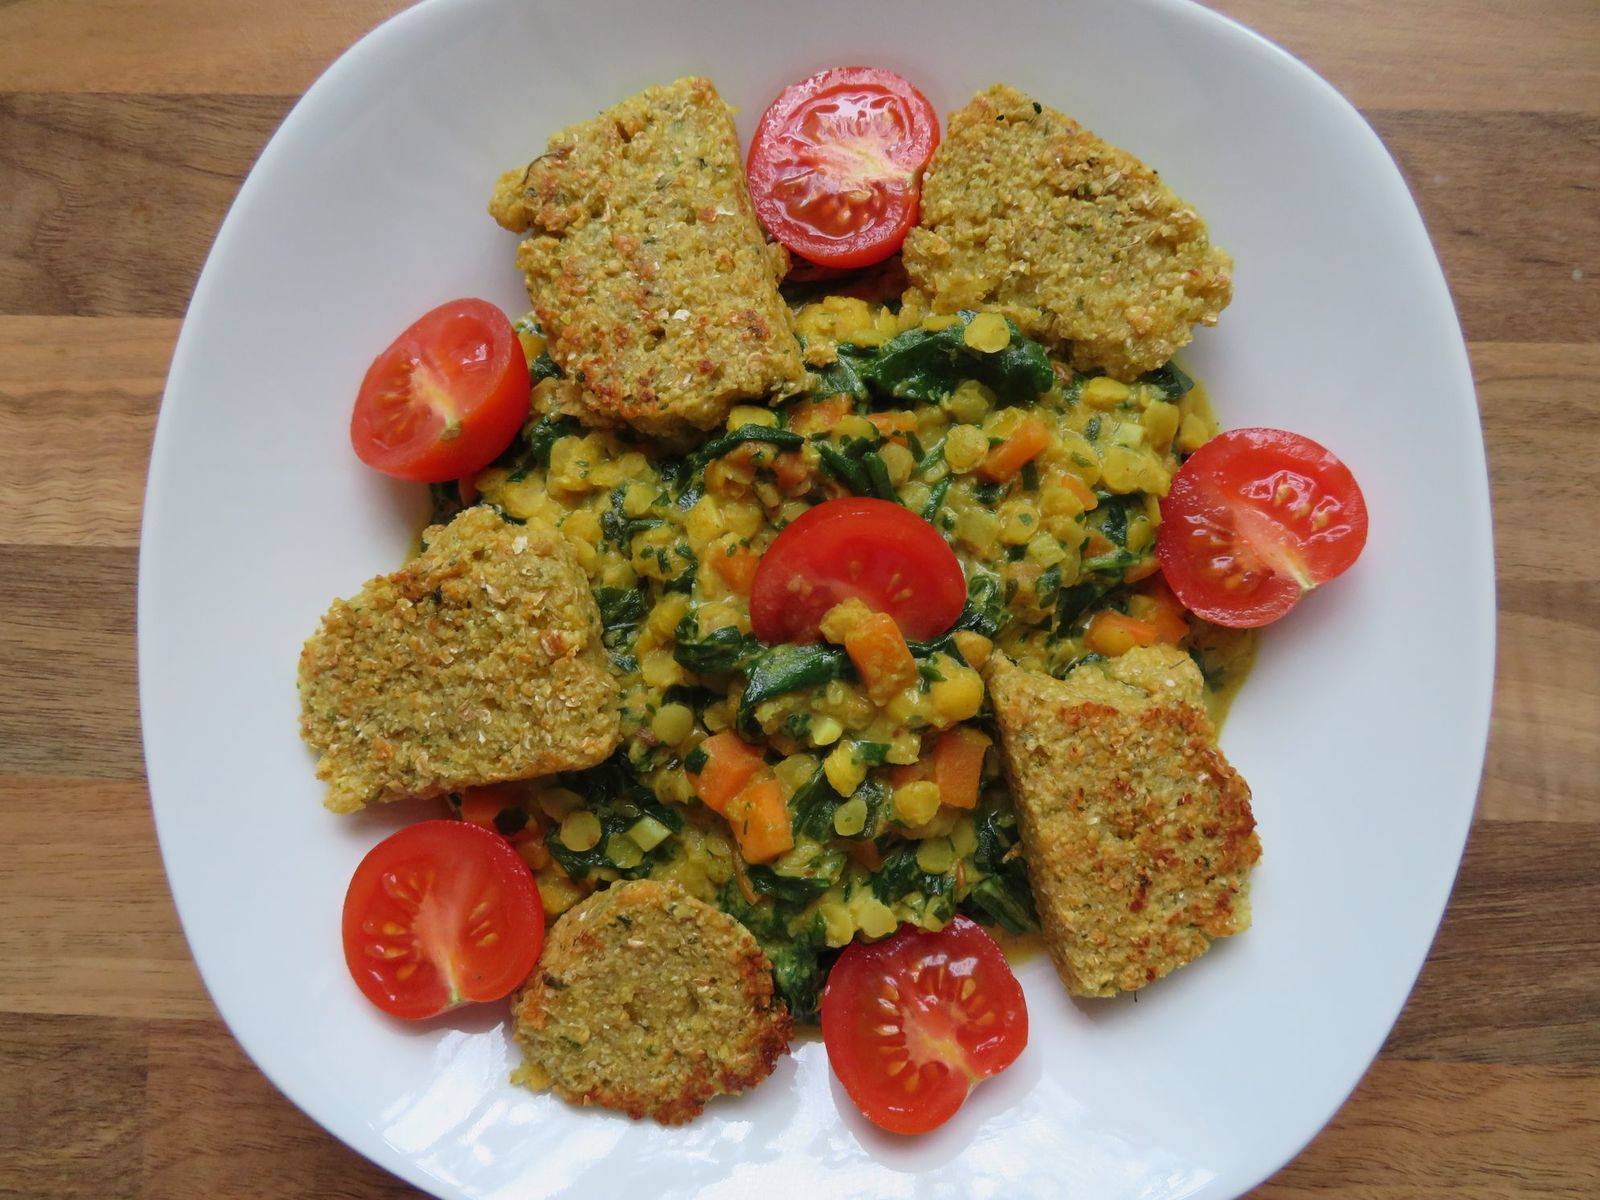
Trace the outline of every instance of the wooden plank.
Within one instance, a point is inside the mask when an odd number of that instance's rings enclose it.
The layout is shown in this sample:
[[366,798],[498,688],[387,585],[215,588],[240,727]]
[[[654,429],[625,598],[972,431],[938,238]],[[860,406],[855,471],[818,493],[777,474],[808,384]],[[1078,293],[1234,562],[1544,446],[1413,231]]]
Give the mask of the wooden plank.
[[1587,0],[1524,0],[1518,3],[1460,3],[1449,0],[1411,0],[1407,3],[1328,3],[1324,0],[1213,0],[1208,4],[1267,36],[1309,64],[1362,109],[1398,108],[1459,111],[1528,110],[1600,113],[1600,42],[1594,35],[1594,6]]
[[328,1135],[274,1090],[218,1023],[179,1022],[150,1027],[149,1077],[141,1200],[171,1200],[176,1197],[239,1200],[281,1200],[286,1197],[349,1198],[397,1200],[421,1195]]
[[0,1196],[32,1200],[137,1200],[148,1102],[147,1036],[144,1025],[132,1017],[103,1015],[91,1023],[75,1017],[37,1017],[0,1013],[0,1168]]
[[[1518,5],[1480,3],[1328,4],[1312,0],[1221,0],[1211,6],[1256,29],[1307,61],[1360,107],[1453,110],[1507,109],[1600,112],[1600,47],[1592,32],[1592,6],[1583,0],[1534,0]],[[199,0],[151,0],[135,5],[108,5],[91,0],[25,0],[0,8],[0,77],[11,90],[70,92],[216,93],[299,94],[341,51],[403,4],[394,0],[283,0],[248,11]]]
[[0,1012],[103,1016],[111,996],[120,1011],[139,1014],[141,1019],[214,1018],[215,1011],[201,984],[177,921],[156,841],[144,783],[0,776],[0,811],[6,812],[9,847],[0,865]]
[[1379,1061],[1344,1108],[1301,1156],[1252,1195],[1257,1200],[1317,1200],[1334,1195],[1372,1200],[1505,1200],[1512,1197],[1589,1198],[1600,1172],[1600,1073],[1584,1069],[1492,1067],[1446,1063]]
[[0,747],[4,747],[3,768],[9,774],[132,780],[144,777],[137,711],[134,640],[136,552],[118,548],[66,548],[0,545],[0,679],[11,685],[8,701],[0,706]]
[[1587,534],[1582,514],[1593,514],[1600,506],[1600,347],[1474,344],[1471,348],[1493,486],[1500,616],[1496,699],[1481,811],[1488,818],[1600,820],[1600,633],[1600,541]]
[[1366,114],[1395,156],[1415,194],[1446,272],[1466,336],[1474,341],[1592,342],[1600,325],[1600,203],[1600,121],[1591,116],[1520,112],[1459,113],[1375,111]]
[[290,105],[289,99],[266,97],[136,97],[0,94],[0,279],[0,314],[180,316],[214,235],[246,171]]
[[1417,985],[1385,1047],[1385,1057],[1509,1065],[1578,1066],[1600,1069],[1600,928],[1593,919],[1600,910],[1600,824],[1480,821],[1473,831],[1447,915]]
[[0,7],[0,78],[9,90],[45,92],[212,93],[299,95],[348,46],[396,11],[409,6],[404,0],[273,0],[272,4],[244,7],[207,0],[143,0],[136,4],[108,4],[100,0],[16,0]]
[[0,510],[8,514],[0,544],[136,547],[149,445],[179,322],[157,319],[0,317],[0,484]]

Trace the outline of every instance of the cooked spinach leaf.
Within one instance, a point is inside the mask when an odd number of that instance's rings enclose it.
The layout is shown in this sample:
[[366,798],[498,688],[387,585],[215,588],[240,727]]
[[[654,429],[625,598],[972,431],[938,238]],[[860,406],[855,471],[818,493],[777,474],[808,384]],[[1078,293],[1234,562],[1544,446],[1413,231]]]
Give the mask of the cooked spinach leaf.
[[774,697],[855,675],[843,648],[814,644],[781,644],[764,648],[746,665],[747,681],[738,706],[736,724],[742,732],[754,736],[758,730],[754,710],[761,703]]
[[977,845],[971,857],[972,866],[981,877],[970,889],[961,906],[970,916],[982,923],[998,925],[1015,934],[1037,929],[1037,916],[1023,858],[1016,850],[1019,839],[1016,816],[1009,806],[993,805],[981,813],[977,825]]
[[697,616],[692,612],[685,615],[675,629],[673,657],[683,666],[697,674],[704,675],[743,670],[750,659],[761,652],[761,644],[751,635],[742,633],[734,626],[726,626],[701,634]]
[[[639,781],[621,752],[593,769],[557,777],[564,784],[585,797],[585,807],[598,818],[601,828],[601,838],[590,851],[572,851],[561,841],[559,824],[546,834],[545,846],[568,875],[581,879],[604,867],[618,872],[622,878],[632,879],[647,876],[654,865],[671,853],[672,838],[666,839],[629,867],[607,856],[612,837],[623,835],[643,816],[651,817],[675,833],[683,828],[683,817],[677,809],[659,804],[652,791]],[[629,845],[638,850],[630,838]]]
[[1054,375],[1044,349],[1008,322],[1011,335],[1008,347],[991,354],[969,348],[964,342],[965,328],[975,314],[962,311],[957,322],[944,330],[911,329],[886,342],[871,358],[861,361],[859,376],[873,392],[918,402],[935,403],[949,395],[964,379],[975,379],[988,385],[1007,403],[1031,403],[1051,386]]
[[1140,377],[1140,381],[1160,388],[1169,402],[1176,402],[1194,388],[1194,380],[1178,367],[1175,361],[1170,361],[1163,366]]

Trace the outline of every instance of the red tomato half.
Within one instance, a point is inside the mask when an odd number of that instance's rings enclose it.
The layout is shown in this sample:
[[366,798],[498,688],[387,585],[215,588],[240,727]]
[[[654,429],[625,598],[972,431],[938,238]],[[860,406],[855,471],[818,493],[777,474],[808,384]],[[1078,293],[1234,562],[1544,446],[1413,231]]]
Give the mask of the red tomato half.
[[539,892],[524,862],[502,837],[465,821],[434,820],[406,827],[375,846],[358,865],[344,900],[342,930],[346,961],[354,980],[369,1000],[393,1016],[409,1019],[427,1018],[462,1003],[496,1000],[508,994],[529,976],[542,950],[544,918]]
[[845,949],[829,974],[821,1005],[821,1022],[830,1064],[848,1094],[869,1121],[892,1133],[926,1133],[956,1113],[974,1085],[1011,1065],[1024,1049],[1029,1032],[1024,995],[1001,950],[983,928],[959,915],[937,934],[907,924],[891,937],[875,944],[853,943]]
[[387,474],[419,483],[454,480],[489,465],[510,443],[529,414],[530,378],[525,354],[505,313],[484,300],[461,299],[438,306],[405,330],[370,366],[360,388],[351,421],[351,442],[361,461]]
[[1341,574],[1355,562],[1367,540],[1368,520],[1364,498],[1351,472],[1336,456],[1312,440],[1278,429],[1248,428],[1225,432],[1201,447],[1179,470],[1161,507],[1162,519],[1156,550],[1165,578],[1183,604],[1198,615],[1220,625],[1241,628],[1264,625],[1282,616],[1307,592]]
[[759,561],[750,593],[751,628],[765,642],[801,642],[817,640],[821,618],[835,605],[850,598],[860,598],[871,609],[891,615],[909,640],[927,640],[943,634],[959,618],[966,601],[965,579],[955,553],[931,524],[894,502],[873,498],[843,498],[816,505],[783,529]]
[[777,240],[808,261],[834,267],[860,267],[881,261],[897,251],[917,217],[921,175],[940,139],[937,116],[927,98],[906,80],[888,70],[866,67],[843,67],[824,71],[784,90],[763,115],[752,143],[747,170],[750,191],[760,220]]

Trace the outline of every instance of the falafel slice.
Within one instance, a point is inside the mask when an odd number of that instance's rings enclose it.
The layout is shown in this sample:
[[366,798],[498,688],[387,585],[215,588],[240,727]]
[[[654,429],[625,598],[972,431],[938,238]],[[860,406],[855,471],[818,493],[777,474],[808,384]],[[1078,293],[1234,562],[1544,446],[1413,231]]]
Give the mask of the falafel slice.
[[542,522],[511,524],[490,507],[479,506],[423,533],[424,550],[398,571],[369,581],[354,598],[335,601],[303,648],[299,665],[302,739],[318,754],[317,775],[328,783],[325,804],[335,812],[353,812],[375,802],[436,796],[466,788],[591,767],[604,760],[620,741],[617,689],[602,648],[600,617],[588,582],[560,531]]
[[1019,668],[997,653],[986,675],[1019,819],[1022,844],[1045,938],[1060,977],[1072,995],[1102,997],[1141,988],[1202,955],[1216,939],[1249,928],[1248,874],[1261,855],[1247,784],[1217,748],[1215,730],[1201,703],[1203,681],[1191,658],[1172,646],[1134,649],[1108,662],[1080,665],[1063,680]]
[[1191,340],[1195,325],[1213,325],[1232,296],[1233,263],[1229,255],[1211,242],[1202,218],[1137,157],[1099,138],[1065,115],[1008,86],[995,85],[949,116],[944,139],[931,161],[924,179],[919,224],[907,234],[902,257],[910,280],[939,313],[978,308],[999,310],[1031,337],[1070,344],[1071,364],[1081,370],[1100,369],[1125,382],[1162,365]]
[[793,1025],[788,1010],[775,995],[770,962],[745,926],[668,881],[642,880],[615,884],[569,910],[554,925],[537,969],[512,1004],[514,1030],[525,1060],[512,1079],[538,1090],[549,1089],[572,1104],[600,1106],[673,1126],[693,1119],[713,1096],[742,1092],[765,1080],[789,1045]]

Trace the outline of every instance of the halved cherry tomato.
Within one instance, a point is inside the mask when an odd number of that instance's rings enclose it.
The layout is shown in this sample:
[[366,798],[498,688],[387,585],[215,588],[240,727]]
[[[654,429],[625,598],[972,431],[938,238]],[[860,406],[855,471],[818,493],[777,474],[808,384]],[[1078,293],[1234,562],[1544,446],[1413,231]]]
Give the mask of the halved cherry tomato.
[[463,298],[437,307],[413,323],[368,367],[350,421],[352,445],[361,461],[387,474],[416,482],[438,482],[457,479],[482,469],[503,452],[529,415],[530,379],[526,356],[506,315],[487,301]]
[[464,1003],[498,1000],[523,983],[543,950],[544,915],[539,893],[526,865],[503,837],[465,821],[435,820],[406,827],[375,846],[356,868],[344,902],[342,929],[346,962],[357,985],[372,1003],[393,1016],[412,1020],[428,1017]]
[[908,640],[927,640],[941,635],[958,619],[966,602],[966,586],[960,563],[939,532],[928,522],[894,502],[871,498],[841,498],[815,506],[784,528],[761,558],[750,593],[751,629],[766,642],[804,642],[818,639],[820,619],[836,604],[853,597],[861,599],[869,608],[892,616]]
[[870,1122],[892,1133],[915,1134],[933,1129],[954,1115],[975,1085],[1009,1067],[1024,1049],[1029,1032],[1024,994],[998,946],[982,927],[959,915],[944,930],[934,933],[907,924],[886,940],[874,944],[854,943],[846,948],[830,972],[821,1003],[821,1024],[830,1064],[848,1094]]
[[826,70],[784,90],[762,116],[750,149],[747,173],[750,190],[758,216],[774,238],[808,261],[830,267],[861,267],[881,261],[897,251],[917,217],[921,176],[939,141],[938,116],[924,95],[906,80],[888,70],[856,66]]
[[1284,615],[1307,592],[1341,574],[1353,564],[1367,541],[1368,519],[1364,496],[1348,468],[1332,453],[1312,440],[1280,429],[1250,428],[1228,431],[1206,443],[1187,460],[1174,477],[1169,495],[1162,500],[1157,553],[1165,579],[1186,608],[1219,625],[1241,628],[1264,625]]

